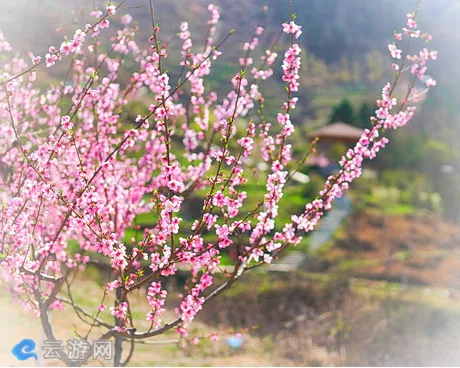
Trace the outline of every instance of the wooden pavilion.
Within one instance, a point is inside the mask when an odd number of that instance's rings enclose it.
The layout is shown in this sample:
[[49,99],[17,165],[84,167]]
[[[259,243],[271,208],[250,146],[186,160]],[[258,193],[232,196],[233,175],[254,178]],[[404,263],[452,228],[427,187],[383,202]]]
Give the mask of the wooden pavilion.
[[312,140],[319,137],[319,153],[312,156],[309,161],[309,165],[320,167],[320,173],[325,176],[328,176],[337,170],[338,170],[337,161],[337,152],[333,153],[335,145],[343,145],[343,153],[341,148],[340,151],[340,155],[345,154],[346,148],[348,148],[358,141],[364,130],[343,122],[336,122],[334,123],[328,124],[313,131],[308,134],[307,139]]
[[308,139],[313,139],[317,137],[319,138],[320,142],[324,142],[343,143],[347,144],[356,142],[362,136],[363,130],[349,124],[342,122],[335,122],[324,126],[309,133],[307,136]]

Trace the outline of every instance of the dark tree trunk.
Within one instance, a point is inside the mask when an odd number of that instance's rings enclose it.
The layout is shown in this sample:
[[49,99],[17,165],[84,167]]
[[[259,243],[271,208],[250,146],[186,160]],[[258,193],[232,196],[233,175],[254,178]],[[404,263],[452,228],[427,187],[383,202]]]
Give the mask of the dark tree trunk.
[[[122,344],[123,338],[119,337],[115,337],[114,350],[114,367],[121,367],[122,348]],[[119,286],[116,290],[116,295],[115,306],[116,308],[120,302],[121,304],[122,293],[123,291],[121,286]],[[123,322],[119,319],[115,317],[115,322],[116,326],[121,326]]]

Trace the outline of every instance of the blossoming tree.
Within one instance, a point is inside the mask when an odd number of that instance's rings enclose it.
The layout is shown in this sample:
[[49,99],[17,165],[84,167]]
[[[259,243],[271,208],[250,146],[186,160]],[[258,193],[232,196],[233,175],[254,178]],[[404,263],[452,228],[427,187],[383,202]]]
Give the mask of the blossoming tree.
[[[420,40],[428,42],[432,37],[421,33],[417,25],[417,11],[407,15],[407,24],[388,47],[393,60],[394,80],[384,85],[374,116],[358,141],[341,160],[338,172],[328,178],[318,196],[287,223],[277,223],[279,203],[286,185],[314,149],[314,141],[303,157],[295,157],[289,140],[295,129],[291,116],[298,99],[301,47],[296,42],[302,32],[294,17],[281,27],[289,40],[289,46],[282,56],[282,80],[287,90],[277,117],[263,116],[263,81],[272,76],[277,56],[273,49],[266,50],[258,62],[253,56],[265,29],[259,23],[243,48],[240,72],[231,79],[232,88],[225,97],[205,88],[205,81],[232,31],[220,41],[214,40],[219,14],[218,6],[210,5],[205,44],[194,47],[187,22],[180,25],[181,57],[178,80],[173,85],[164,67],[169,45],[161,43],[151,0],[152,33],[149,49],[143,50],[136,41],[137,27],[127,13],[120,18],[123,28],[115,31],[109,53],[100,52],[98,35],[111,27],[110,19],[119,15],[125,4],[107,6],[104,11],[93,11],[94,22],[41,57],[30,54],[30,62],[11,54],[11,47],[0,31],[0,52],[8,60],[0,65],[3,74],[0,89],[0,210],[1,272],[3,284],[19,303],[39,317],[47,340],[56,339],[48,311],[66,306],[90,326],[83,338],[116,339],[115,366],[127,364],[129,358],[122,360],[122,342],[132,343],[175,329],[184,338],[197,342],[197,337],[188,336],[188,326],[206,303],[234,284],[245,272],[271,262],[287,248],[297,246],[304,234],[313,230],[323,215],[361,173],[363,161],[374,158],[388,142],[384,132],[405,126],[415,114],[414,102],[436,82],[426,77],[427,61],[436,59],[436,51],[425,48],[414,54],[408,54],[408,46]],[[101,291],[101,303],[97,310],[87,311],[74,302],[70,278],[96,256],[111,265],[111,280]],[[176,319],[165,320],[165,303],[168,296],[163,280],[174,276],[180,267],[192,276],[176,309]],[[269,167],[263,199],[247,213],[241,210],[247,196],[244,189],[252,177],[253,163],[264,161]],[[40,89],[34,84],[39,67],[49,68],[67,58],[71,61],[66,78],[59,84]],[[140,331],[132,313],[131,292],[146,288],[149,308],[145,315],[151,327]],[[189,229],[183,228],[181,215],[184,201],[198,190],[205,193],[200,214]],[[124,108],[146,87],[149,92],[149,113],[130,122]],[[214,274],[218,270],[222,252],[231,246],[239,250],[231,272],[225,273],[226,281],[216,285]],[[127,241],[125,235],[140,214],[152,214],[153,225],[143,230],[142,239]],[[118,81],[125,60],[131,57],[138,67],[126,85]],[[397,99],[395,89],[398,84],[406,85],[404,95]],[[94,326],[107,330],[102,336],[92,336]],[[204,241],[204,234],[214,234],[214,241]],[[70,248],[69,242],[78,242],[79,251]],[[235,123],[237,119],[246,121],[243,129]],[[110,298],[116,302],[109,309],[105,304]],[[112,324],[104,315],[113,315]]]

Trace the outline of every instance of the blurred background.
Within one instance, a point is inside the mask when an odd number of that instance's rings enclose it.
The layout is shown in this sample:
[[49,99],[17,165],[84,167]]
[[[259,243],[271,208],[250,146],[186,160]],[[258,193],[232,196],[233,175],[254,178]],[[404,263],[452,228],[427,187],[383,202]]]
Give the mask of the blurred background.
[[[419,23],[421,29],[433,35],[432,47],[438,50],[439,56],[429,73],[438,83],[419,105],[415,119],[404,129],[389,133],[390,143],[375,161],[366,165],[364,176],[354,183],[346,197],[338,201],[316,231],[276,263],[261,272],[246,276],[241,283],[205,308],[194,328],[200,333],[218,332],[223,336],[218,343],[207,342],[185,347],[174,344],[142,346],[132,363],[138,365],[460,365],[460,167],[459,163],[460,113],[460,34],[457,23],[460,18],[460,0],[427,0],[422,3]],[[415,0],[293,0],[293,10],[304,33],[299,40],[302,48],[301,88],[294,120],[297,131],[293,138],[296,153],[303,153],[314,135],[321,138],[320,151],[287,188],[280,217],[288,219],[314,197],[339,158],[368,124],[383,83],[392,78],[391,63],[387,49],[393,34],[405,24],[405,14],[414,10]],[[26,57],[28,50],[42,56],[50,45],[57,45],[76,28],[90,22],[89,10],[105,3],[98,0],[1,0],[0,27],[15,51]],[[241,45],[248,40],[265,4],[269,7],[261,23],[266,28],[261,49],[271,48],[276,41],[281,54],[288,40],[280,37],[281,23],[289,19],[288,0],[221,0],[214,2],[220,7],[221,17],[216,38],[220,39],[232,28],[236,28],[207,82],[222,97],[232,89],[230,80],[239,70],[238,58],[242,57]],[[204,39],[208,0],[153,0],[163,40],[169,40],[176,34],[181,20],[189,23],[193,39],[200,44]],[[2,296],[2,315],[13,315],[4,326],[0,355],[2,362],[11,360],[8,341],[12,336],[30,334],[40,336],[37,322]],[[265,98],[265,116],[274,117],[285,94],[278,66],[274,76],[261,87]],[[120,13],[130,13],[140,25],[138,42],[146,44],[151,28],[147,0],[128,0]],[[105,270],[93,264],[82,283],[81,300],[90,307],[97,304],[97,291]],[[167,65],[173,79],[178,73],[180,42],[176,39],[169,43]],[[55,68],[40,71],[38,83],[58,82],[69,66],[64,61]],[[146,110],[147,103],[140,98],[128,107],[133,116]],[[249,329],[242,340],[237,342],[224,338],[241,329]],[[70,319],[59,320],[58,332],[68,330],[76,322]],[[186,223],[192,223],[195,216],[192,201],[185,213]],[[136,65],[127,61],[122,81],[126,81]],[[258,201],[260,188],[248,188],[250,200]],[[139,216],[137,224],[149,227],[149,216]],[[136,235],[134,228],[128,238]]]

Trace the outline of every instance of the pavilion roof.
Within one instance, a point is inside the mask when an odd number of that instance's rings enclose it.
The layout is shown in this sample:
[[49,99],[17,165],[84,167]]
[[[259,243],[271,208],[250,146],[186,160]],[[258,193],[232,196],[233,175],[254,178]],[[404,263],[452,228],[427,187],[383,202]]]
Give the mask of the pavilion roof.
[[361,136],[364,130],[343,122],[333,122],[335,123],[328,124],[324,126],[309,133],[307,136],[309,139],[313,139],[317,137],[322,141],[350,142],[357,141]]

